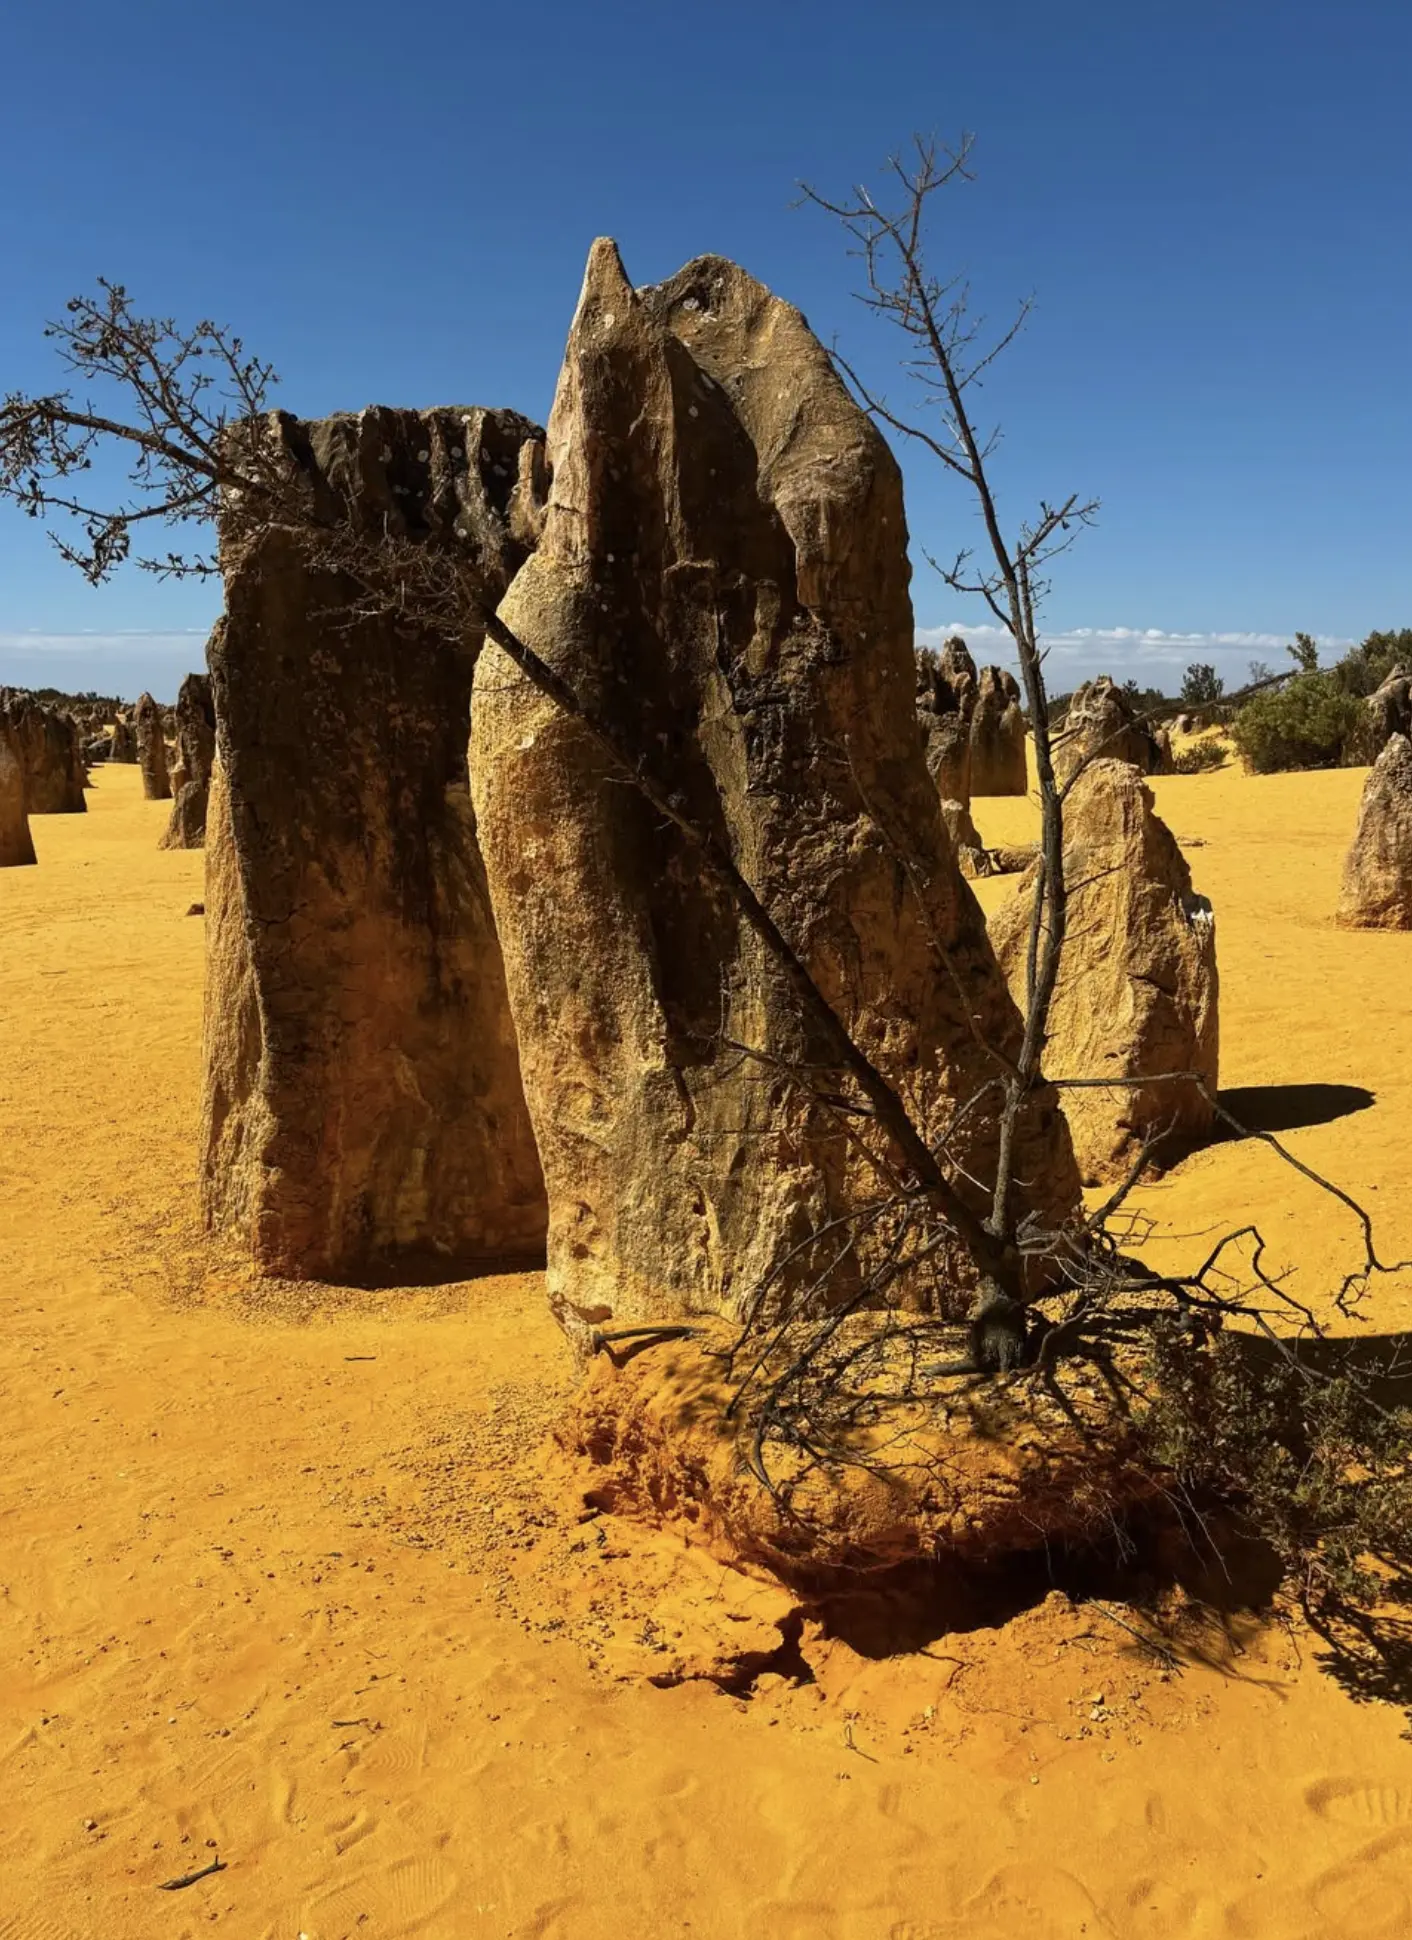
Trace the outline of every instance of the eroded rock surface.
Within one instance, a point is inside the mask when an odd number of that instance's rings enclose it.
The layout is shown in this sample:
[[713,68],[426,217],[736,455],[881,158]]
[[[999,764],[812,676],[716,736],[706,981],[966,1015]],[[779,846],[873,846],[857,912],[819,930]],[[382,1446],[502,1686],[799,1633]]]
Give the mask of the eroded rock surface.
[[1130,700],[1109,675],[1103,675],[1078,687],[1070,703],[1062,732],[1054,737],[1053,765],[1059,782],[1065,782],[1088,760],[1114,760],[1130,763],[1143,775],[1164,772],[1163,753],[1149,725],[1138,719]]
[[[202,1184],[207,1220],[242,1231],[264,1268],[304,1277],[362,1280],[542,1258],[546,1213],[469,791],[466,750],[477,636],[473,628],[454,638],[395,613],[356,611],[360,585],[311,562],[300,534],[277,529],[227,551],[226,620],[209,647],[219,749],[207,813],[208,958]],[[524,556],[506,521],[522,447],[542,435],[516,413],[451,408],[421,412],[377,409],[308,423],[280,416],[270,424],[321,506],[344,511],[354,529],[463,553],[495,592]]]
[[971,765],[970,736],[977,677],[975,665],[963,640],[955,638],[948,640],[939,655],[927,649],[917,654],[917,716],[924,740],[927,767],[943,801],[968,805],[971,797]]
[[138,761],[137,739],[134,725],[130,716],[120,713],[115,720],[112,739],[107,758],[114,763],[134,764]]
[[28,814],[86,813],[85,789],[88,779],[77,727],[70,717],[24,696],[14,696],[1,707],[24,769]]
[[1027,791],[1026,764],[1026,733],[1019,685],[1009,672],[993,665],[979,670],[970,727],[970,783],[972,796],[1024,796]]
[[[552,478],[538,548],[513,581],[501,617],[595,708],[609,715],[698,823],[717,834],[869,1055],[904,1087],[929,1127],[994,1074],[976,1033],[1013,1049],[1019,1025],[973,898],[948,850],[917,727],[905,522],[898,466],[797,312],[724,258],[701,257],[661,286],[634,291],[611,242],[593,246],[546,441]],[[829,1263],[810,1235],[875,1196],[878,1184],[827,1108],[787,1068],[812,1057],[793,1004],[732,907],[702,884],[690,847],[611,770],[595,741],[488,645],[477,668],[471,766],[480,833],[500,925],[529,1103],[548,1180],[550,1300],[571,1335],[607,1319],[739,1311],[766,1286],[779,1299],[823,1279],[830,1299],[856,1284],[857,1256]],[[1061,1117],[1042,1097],[1023,1125],[1020,1176],[1055,1218],[1074,1206],[1075,1174]],[[984,1178],[993,1134],[979,1113],[965,1162]]]
[[953,636],[939,654],[927,648],[917,651],[916,711],[926,750],[927,767],[943,800],[969,804],[973,795],[1024,795],[1026,791],[1026,733],[1019,687],[1013,676],[994,665],[978,670],[964,640]]
[[[784,1580],[820,1590],[926,1564],[942,1578],[1053,1544],[1089,1542],[1125,1509],[1156,1499],[1163,1480],[1140,1458],[1133,1420],[1095,1370],[1063,1367],[1064,1406],[1044,1383],[1030,1379],[976,1383],[911,1379],[919,1400],[893,1407],[878,1438],[887,1451],[888,1473],[877,1472],[877,1445],[835,1423],[837,1439],[857,1457],[856,1466],[820,1462],[776,1442],[768,1450],[774,1490],[765,1488],[752,1466],[751,1430],[741,1413],[727,1413],[736,1390],[708,1348],[725,1349],[731,1339],[725,1328],[701,1341],[664,1346],[619,1365],[599,1356],[554,1432],[562,1445],[580,1460],[585,1496],[592,1505],[668,1527],[730,1562],[763,1567]],[[855,1350],[867,1320],[859,1318],[843,1337]]]
[[34,864],[37,860],[28,823],[25,766],[17,735],[0,711],[0,867]]
[[1374,763],[1393,736],[1412,737],[1412,678],[1400,663],[1392,669],[1374,693],[1365,699],[1350,751],[1360,762]]
[[[173,814],[159,845],[164,848],[198,849],[204,846],[211,773],[215,755],[215,717],[210,676],[192,673],[183,680],[175,710],[177,756],[171,775],[173,794]],[[225,619],[219,621],[207,656],[220,652]]]
[[1395,732],[1378,755],[1364,787],[1355,835],[1345,861],[1336,920],[1346,927],[1412,929],[1412,739]]
[[[1065,948],[1050,1016],[1045,1065],[1047,1077],[1121,1080],[1112,1088],[1064,1089],[1064,1106],[1086,1182],[1107,1181],[1122,1175],[1144,1138],[1166,1129],[1168,1154],[1210,1133],[1213,1108],[1193,1082],[1161,1082],[1173,1073],[1198,1072],[1214,1099],[1218,1080],[1218,986],[1214,922],[1208,902],[1193,892],[1189,867],[1174,837],[1155,812],[1150,791],[1131,763],[1095,759],[1076,782],[1066,805],[1065,871],[1070,890]],[[991,936],[1018,1002],[1023,1000],[1034,879],[1026,875],[1013,898],[992,917]]]
[[144,694],[138,701],[134,716],[134,731],[144,797],[149,800],[169,800],[172,794],[162,710],[149,694]]

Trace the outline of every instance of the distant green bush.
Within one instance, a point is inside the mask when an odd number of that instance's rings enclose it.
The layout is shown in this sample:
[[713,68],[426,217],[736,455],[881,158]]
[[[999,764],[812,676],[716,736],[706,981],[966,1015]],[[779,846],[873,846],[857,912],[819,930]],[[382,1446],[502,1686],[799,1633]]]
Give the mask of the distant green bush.
[[1193,743],[1175,754],[1173,760],[1173,771],[1178,774],[1194,774],[1208,771],[1225,766],[1230,751],[1224,742],[1212,740],[1201,740]]
[[1396,665],[1400,664],[1412,671],[1412,628],[1371,632],[1360,645],[1350,650],[1336,665],[1342,686],[1355,696],[1365,696],[1373,693]]
[[1333,671],[1316,670],[1297,675],[1282,688],[1254,695],[1236,714],[1230,730],[1234,742],[1251,769],[1258,773],[1337,766],[1345,759],[1345,744],[1351,740],[1360,717],[1360,704]]

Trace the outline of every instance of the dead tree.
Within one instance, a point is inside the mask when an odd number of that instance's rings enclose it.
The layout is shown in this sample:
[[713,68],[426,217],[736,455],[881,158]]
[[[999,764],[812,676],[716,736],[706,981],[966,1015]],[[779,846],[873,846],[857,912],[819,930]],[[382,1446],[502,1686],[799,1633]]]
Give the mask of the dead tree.
[[[275,372],[219,325],[143,318],[115,283],[73,303],[49,332],[74,388],[0,404],[0,494],[33,518],[58,521],[57,549],[96,585],[129,560],[164,578],[218,573],[212,552],[133,552],[146,531],[219,527],[226,563],[273,528],[297,537],[312,563],[346,577],[361,611],[410,614],[456,643],[485,633],[553,704],[583,724],[614,774],[640,792],[758,939],[817,1046],[814,1064],[774,1075],[805,1086],[837,1116],[841,1136],[863,1143],[880,1183],[876,1203],[803,1242],[816,1250],[818,1302],[771,1313],[762,1286],[732,1354],[762,1476],[773,1437],[848,1460],[836,1429],[863,1368],[876,1375],[878,1408],[944,1383],[1005,1373],[1056,1381],[1067,1358],[1086,1351],[1102,1356],[1170,1329],[1197,1342],[1237,1317],[1281,1347],[1286,1333],[1319,1329],[1266,1266],[1258,1226],[1242,1225],[1182,1275],[1152,1273],[1132,1253],[1143,1226],[1125,1207],[1158,1144],[1152,1140],[1112,1197],[1072,1231],[1042,1233],[1014,1215],[1014,1133],[1026,1100],[1041,1082],[1046,1025],[1066,938],[1063,796],[1054,772],[1038,618],[1048,564],[1094,518],[1095,504],[1070,493],[1007,536],[990,477],[995,438],[978,430],[970,407],[975,385],[1023,322],[983,345],[960,283],[931,275],[924,250],[925,217],[934,194],[967,175],[968,145],[951,154],[923,141],[910,164],[893,163],[897,205],[887,209],[864,190],[845,202],[808,197],[844,223],[866,265],[865,303],[905,334],[908,372],[934,416],[916,424],[869,390],[839,356],[864,405],[897,434],[921,444],[976,497],[988,550],[979,561],[963,553],[943,573],[952,588],[983,598],[1011,636],[1033,726],[1043,839],[1029,939],[1023,1040],[1015,1058],[993,1052],[994,1078],[974,1096],[955,1102],[949,1125],[929,1140],[908,1100],[859,1046],[720,839],[693,819],[677,786],[631,729],[597,710],[496,616],[472,554],[420,547],[360,528],[337,504],[316,503],[290,459],[269,399]],[[945,1344],[935,1322],[902,1297],[946,1236],[959,1238],[985,1289],[962,1370],[929,1376],[925,1356]],[[948,1167],[947,1142],[956,1126],[982,1111],[999,1117],[996,1176],[980,1183],[990,1210],[979,1215]],[[864,1221],[884,1240],[859,1288],[843,1306],[828,1298],[831,1264],[855,1247]],[[1336,1296],[1348,1308],[1372,1272],[1387,1271],[1358,1202],[1275,1147],[1359,1219],[1364,1255]],[[128,491],[115,501],[85,489],[98,454],[126,456]],[[857,1340],[848,1328],[865,1305],[883,1313]],[[1026,1269],[1038,1256],[1047,1270],[1038,1294]]]

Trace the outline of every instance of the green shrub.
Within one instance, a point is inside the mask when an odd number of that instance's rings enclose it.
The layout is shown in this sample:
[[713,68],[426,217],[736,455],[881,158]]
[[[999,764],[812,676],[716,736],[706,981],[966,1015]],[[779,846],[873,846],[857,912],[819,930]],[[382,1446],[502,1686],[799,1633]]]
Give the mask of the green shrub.
[[1173,756],[1173,771],[1178,774],[1195,774],[1219,768],[1225,765],[1230,751],[1224,742],[1213,740],[1196,741]]
[[1392,631],[1375,631],[1339,661],[1336,670],[1342,685],[1351,693],[1360,697],[1372,694],[1397,664],[1412,668],[1412,628]]
[[1345,759],[1345,747],[1360,720],[1360,705],[1332,671],[1313,671],[1296,676],[1284,688],[1255,695],[1238,711],[1231,728],[1232,739],[1252,770],[1258,773],[1337,766]]

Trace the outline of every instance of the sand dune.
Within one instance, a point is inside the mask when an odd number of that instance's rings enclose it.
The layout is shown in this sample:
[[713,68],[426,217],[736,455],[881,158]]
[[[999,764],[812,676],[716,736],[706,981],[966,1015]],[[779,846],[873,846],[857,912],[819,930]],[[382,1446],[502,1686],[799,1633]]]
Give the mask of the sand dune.
[[[1412,1930],[1412,1760],[1396,1707],[1353,1703],[1321,1669],[1308,1636],[1246,1622],[1193,1630],[1174,1674],[1101,1611],[1052,1594],[999,1629],[973,1629],[882,1660],[809,1629],[800,1641],[815,1681],[795,1683],[787,1651],[735,1697],[703,1674],[767,1658],[789,1599],[663,1537],[592,1516],[540,1445],[567,1372],[534,1275],[379,1295],[263,1284],[196,1230],[192,1212],[202,944],[200,855],[156,850],[166,805],[142,802],[136,768],[98,770],[88,816],[35,818],[39,868],[0,873],[0,1438],[0,1940],[143,1940],[224,1931],[258,1940],[360,1936],[770,1936],[770,1940],[1067,1940],[1081,1933],[1124,1940],[1391,1940]],[[1412,937],[1335,931],[1330,920],[1361,772],[1251,780],[1229,773],[1159,782],[1158,799],[1218,912],[1223,988],[1223,1082],[1307,1161],[1363,1190],[1379,1212],[1389,1255],[1412,1251],[1404,1156],[1412,1131],[1412,1042],[1405,1026]],[[1354,1230],[1262,1147],[1227,1143],[1195,1155],[1147,1194],[1177,1248],[1258,1204],[1272,1244],[1311,1299],[1354,1254]],[[1028,833],[1027,803],[981,802],[977,820],[991,842]],[[1408,1281],[1377,1286],[1368,1309],[1377,1328],[1412,1326]],[[177,1893],[157,1889],[216,1856],[224,1869]]]

